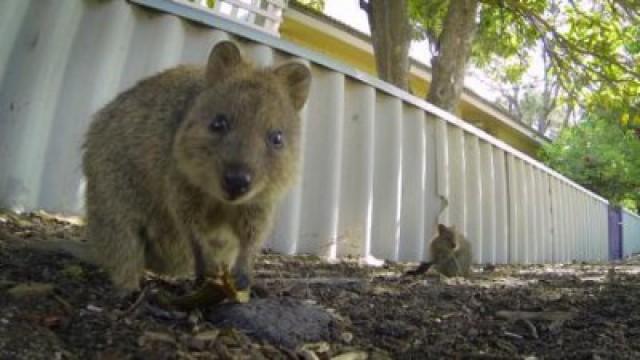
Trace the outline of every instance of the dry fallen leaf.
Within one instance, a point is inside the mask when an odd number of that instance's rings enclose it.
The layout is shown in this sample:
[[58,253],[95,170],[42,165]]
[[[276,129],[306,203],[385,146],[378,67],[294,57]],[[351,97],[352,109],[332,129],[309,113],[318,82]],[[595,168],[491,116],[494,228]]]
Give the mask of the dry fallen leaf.
[[224,272],[222,275],[216,278],[212,277],[206,279],[199,289],[192,293],[184,296],[178,297],[168,301],[169,305],[186,310],[199,308],[218,304],[226,300],[230,300],[239,303],[247,303],[250,298],[250,289],[245,289],[240,291],[236,289],[233,278],[228,272]]

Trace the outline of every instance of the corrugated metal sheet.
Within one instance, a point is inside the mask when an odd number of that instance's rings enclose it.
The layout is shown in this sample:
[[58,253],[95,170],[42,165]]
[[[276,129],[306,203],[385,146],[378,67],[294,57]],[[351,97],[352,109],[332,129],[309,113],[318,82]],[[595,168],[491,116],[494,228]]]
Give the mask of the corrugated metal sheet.
[[625,210],[622,211],[622,216],[623,248],[623,256],[631,256],[629,255],[640,253],[640,217]]
[[[29,209],[39,208],[76,213],[82,212],[83,183],[80,168],[80,146],[91,115],[119,92],[146,76],[180,63],[203,63],[213,43],[225,38],[241,39],[244,52],[263,66],[293,56],[303,58],[311,67],[314,79],[309,102],[304,110],[303,169],[299,182],[283,202],[277,226],[266,246],[288,253],[312,253],[330,256],[368,256],[396,260],[421,260],[429,258],[427,243],[438,221],[453,224],[467,235],[473,245],[475,260],[480,263],[552,262],[607,259],[607,202],[498,140],[422,100],[325,57],[170,0],[101,1],[27,0],[7,0],[0,2],[0,134],[0,205]],[[154,7],[162,11],[153,11],[133,3]]]

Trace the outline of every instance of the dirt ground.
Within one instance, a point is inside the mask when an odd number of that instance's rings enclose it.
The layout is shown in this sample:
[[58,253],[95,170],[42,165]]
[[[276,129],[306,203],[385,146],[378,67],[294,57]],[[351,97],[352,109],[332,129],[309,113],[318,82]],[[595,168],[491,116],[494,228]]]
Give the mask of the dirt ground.
[[[47,240],[59,238],[84,239],[82,225],[43,213],[16,215],[2,211],[0,215],[0,359],[375,359],[640,359],[640,259],[632,258],[617,264],[578,264],[476,267],[471,279],[446,279],[433,275],[402,276],[416,264],[386,264],[380,267],[368,267],[349,260],[331,264],[310,256],[284,256],[272,253],[262,254],[257,265],[256,289],[249,305],[226,305],[186,312],[164,309],[153,302],[150,294],[162,287],[182,288],[181,281],[170,283],[149,275],[143,292],[120,297],[101,270],[66,255],[24,248],[24,240]],[[237,322],[230,317],[246,316]]]

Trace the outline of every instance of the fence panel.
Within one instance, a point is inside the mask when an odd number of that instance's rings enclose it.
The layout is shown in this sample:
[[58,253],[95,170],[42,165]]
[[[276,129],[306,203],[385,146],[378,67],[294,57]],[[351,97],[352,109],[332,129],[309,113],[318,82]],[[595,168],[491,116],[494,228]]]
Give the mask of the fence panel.
[[448,199],[448,210],[449,224],[453,225],[462,233],[466,233],[466,214],[465,207],[466,195],[465,172],[466,160],[465,162],[464,130],[453,125],[447,125],[448,147],[448,186],[449,190]]
[[499,198],[497,187],[498,183],[496,167],[497,163],[494,160],[493,148],[491,144],[481,140],[479,144],[480,157],[479,166],[479,172],[481,184],[480,192],[482,196],[480,209],[482,234],[481,246],[479,247],[481,251],[480,262],[485,263],[496,263],[498,258],[497,253],[498,244],[502,244],[497,241],[498,235],[498,226],[504,222],[504,218],[498,216]]
[[421,242],[422,249],[421,256],[421,260],[425,260],[430,259],[430,255],[428,243],[435,233],[441,210],[441,198],[438,192],[438,176],[440,172],[438,166],[438,143],[437,139],[438,129],[441,125],[445,125],[444,121],[427,116],[425,116],[425,145],[424,190],[422,196],[424,200],[424,218],[423,223],[424,233],[424,237]]
[[425,193],[426,163],[426,124],[424,112],[412,106],[405,106],[403,110],[404,116],[402,128],[403,132],[402,141],[402,180],[401,213],[400,217],[401,222],[398,259],[405,261],[420,261],[424,252],[425,236],[425,197],[420,195]]
[[373,190],[373,176],[374,162],[373,158],[374,142],[374,121],[375,89],[353,81],[348,81],[346,88],[345,114],[344,118],[343,133],[342,174],[340,192],[338,243],[338,256],[350,255],[355,256],[364,256],[368,254],[371,241],[371,201]]
[[465,193],[464,203],[465,219],[465,232],[472,246],[474,262],[481,263],[483,259],[483,250],[482,243],[483,239],[482,222],[483,217],[493,216],[489,213],[483,213],[482,208],[483,195],[482,190],[482,178],[480,172],[480,160],[479,139],[475,136],[469,133],[465,133],[463,141],[464,145],[464,159],[465,163],[464,167]]
[[623,234],[623,256],[629,256],[633,254],[640,253],[640,217],[625,210],[622,212]]
[[496,263],[509,263],[509,252],[510,226],[509,228],[510,210],[509,203],[510,193],[508,189],[509,183],[506,160],[507,156],[505,152],[494,146],[492,150],[494,163],[495,181],[495,205],[496,209],[495,218],[496,227],[495,240],[495,248],[494,250]]
[[[386,259],[397,260],[399,252],[400,218],[400,204],[402,188],[402,113],[402,102],[397,98],[380,93],[376,98],[374,131],[375,135],[373,193],[372,250],[372,256]],[[328,142],[325,146],[329,146]]]

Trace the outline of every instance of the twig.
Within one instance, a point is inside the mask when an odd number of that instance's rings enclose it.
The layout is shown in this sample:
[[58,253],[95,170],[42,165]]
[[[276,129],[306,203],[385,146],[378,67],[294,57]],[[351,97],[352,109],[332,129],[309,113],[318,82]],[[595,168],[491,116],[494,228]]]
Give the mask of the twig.
[[177,311],[167,311],[157,306],[147,303],[143,305],[145,305],[145,309],[150,312],[153,316],[164,319],[169,320],[181,320],[187,318],[187,314],[185,312]]
[[72,312],[73,308],[71,304],[65,300],[60,296],[54,293],[52,294],[51,294],[54,300],[58,301],[63,307],[66,313],[69,314]]
[[132,312],[136,310],[147,296],[149,287],[147,286],[142,289],[142,290],[140,294],[131,306],[130,306],[121,314],[120,315],[120,319],[130,315]]
[[507,331],[504,331],[503,333],[505,336],[521,340],[525,338],[524,337],[518,334]]
[[556,321],[552,321],[548,328],[551,331],[553,331],[557,329],[563,325],[565,321],[563,320],[554,320]]
[[331,285],[348,284],[365,282],[365,280],[361,278],[357,278],[353,277],[351,278],[329,277],[307,277],[303,278],[297,277],[299,278],[292,278],[270,279],[262,279],[262,282],[267,283],[281,282],[284,283],[292,283],[315,284],[326,284]]
[[420,275],[425,273],[431,268],[432,264],[433,263],[427,262],[422,262],[416,269],[412,270],[410,270],[404,273],[404,276],[415,276]]
[[500,355],[487,354],[479,353],[476,353],[472,354],[465,354],[459,358],[468,359],[489,360],[503,360],[512,359],[514,358]]
[[531,332],[533,337],[536,339],[540,338],[539,337],[537,330],[535,326],[530,320],[525,319],[521,320],[528,326]]
[[564,321],[573,319],[576,315],[575,313],[558,311],[543,311],[539,312],[523,311],[508,311],[505,310],[496,312],[496,316],[503,319],[515,321],[516,320],[535,320],[558,321]]

